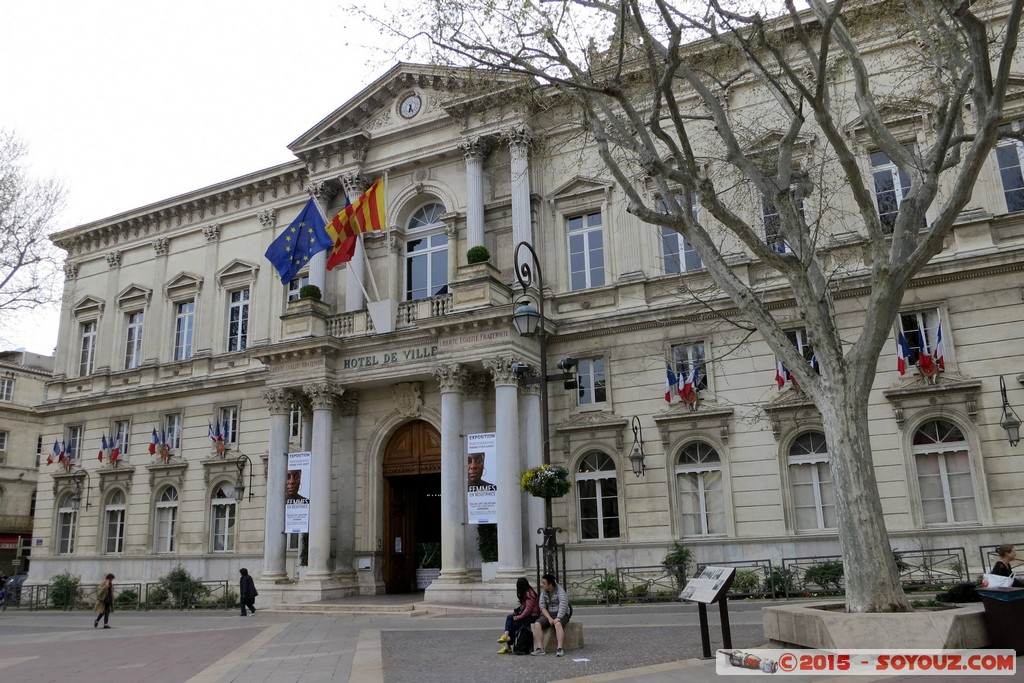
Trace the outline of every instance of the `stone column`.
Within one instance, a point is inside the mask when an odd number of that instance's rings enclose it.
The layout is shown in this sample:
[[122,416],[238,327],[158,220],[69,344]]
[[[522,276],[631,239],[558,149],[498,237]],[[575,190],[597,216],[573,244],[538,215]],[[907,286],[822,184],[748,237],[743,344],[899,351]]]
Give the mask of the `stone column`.
[[[512,239],[513,248],[523,240],[533,244],[531,222],[529,168],[528,154],[531,131],[528,126],[518,125],[506,129],[504,133],[509,143],[511,158],[511,183]],[[535,249],[539,249],[539,245],[534,245]]]
[[307,578],[314,580],[330,579],[331,528],[332,421],[335,399],[342,391],[338,386],[324,382],[303,387],[303,391],[310,399],[313,411],[313,427],[310,476],[310,505],[308,565]]
[[466,521],[466,495],[465,454],[463,434],[463,391],[468,372],[459,363],[440,365],[433,371],[441,391],[441,547],[442,551],[440,580],[446,582],[462,582],[466,575],[466,558],[464,525]]
[[[541,417],[540,384],[533,383],[521,385],[520,408],[520,432],[522,436],[520,468],[524,470],[543,464],[543,441]],[[528,566],[534,566],[536,559],[536,546],[542,543],[544,537],[537,531],[545,526],[544,500],[526,494],[526,513],[524,523],[524,550]]]
[[339,401],[340,424],[339,429],[340,449],[336,473],[337,491],[335,542],[336,554],[335,566],[338,577],[345,581],[356,582],[356,571],[354,565],[356,501],[356,460],[357,450],[356,427],[358,412],[358,393],[353,391],[345,391]]
[[[356,248],[353,257],[346,266],[345,312],[349,312],[361,310],[366,306],[366,299],[361,288],[365,285],[366,262],[361,236],[357,241]],[[364,175],[357,171],[345,175],[341,178],[348,200],[353,203],[367,188],[367,183]]]
[[499,562],[497,579],[512,582],[523,573],[522,496],[519,486],[520,440],[519,436],[518,379],[511,367],[516,359],[508,355],[500,355],[484,361],[484,366],[491,372],[494,379],[495,392],[497,483],[498,547]]
[[[487,422],[485,417],[486,397],[491,392],[492,384],[489,375],[481,373],[469,376],[465,386],[463,409],[463,433],[468,434],[475,434],[487,431]],[[481,557],[479,551],[477,526],[466,524],[464,528],[466,555],[466,567],[477,567],[481,565]]]
[[285,507],[285,481],[287,473],[288,426],[291,397],[284,389],[269,389],[262,393],[270,414],[267,471],[267,491],[265,504],[264,545],[264,557],[260,578],[266,582],[287,579],[286,564]]
[[463,142],[460,146],[464,154],[466,166],[467,198],[466,218],[467,222],[467,249],[484,244],[484,208],[483,175],[482,168],[487,149],[486,143],[479,137],[474,137]]
[[[321,212],[329,222],[333,216],[329,208],[331,200],[335,197],[336,189],[324,181],[310,181],[307,187],[308,194],[315,199]],[[319,287],[323,295],[324,300],[327,300],[326,281],[326,251],[322,251],[311,258],[309,269],[309,284]]]

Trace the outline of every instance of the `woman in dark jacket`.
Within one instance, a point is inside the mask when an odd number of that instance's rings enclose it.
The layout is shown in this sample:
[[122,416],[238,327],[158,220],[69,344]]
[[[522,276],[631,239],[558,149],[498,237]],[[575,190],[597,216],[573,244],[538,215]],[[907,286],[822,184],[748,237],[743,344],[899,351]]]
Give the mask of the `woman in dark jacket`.
[[93,611],[97,615],[94,621],[94,628],[98,627],[101,617],[104,623],[103,629],[109,629],[109,615],[112,610],[114,593],[113,581],[116,577],[112,574],[107,574],[103,582],[101,582],[97,591],[97,600]]
[[504,631],[497,641],[504,646],[497,652],[501,654],[511,654],[511,643],[517,631],[524,626],[528,627],[539,615],[538,594],[531,586],[527,578],[521,577],[517,582],[517,597],[520,605],[510,614],[506,616]]
[[258,595],[253,579],[248,573],[246,567],[239,570],[241,576],[240,581],[240,606],[241,612],[240,616],[247,616],[247,608],[254,614],[256,610],[254,605],[255,599]]

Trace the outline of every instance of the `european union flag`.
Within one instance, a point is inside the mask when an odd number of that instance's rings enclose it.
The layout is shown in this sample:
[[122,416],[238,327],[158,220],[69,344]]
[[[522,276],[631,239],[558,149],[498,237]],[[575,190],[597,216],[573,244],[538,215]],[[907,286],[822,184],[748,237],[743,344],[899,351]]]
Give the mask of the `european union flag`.
[[278,236],[268,248],[265,255],[278,272],[283,283],[289,283],[304,265],[308,263],[312,256],[333,246],[333,241],[326,232],[324,219],[316,205],[315,200],[311,198],[300,213],[282,234]]

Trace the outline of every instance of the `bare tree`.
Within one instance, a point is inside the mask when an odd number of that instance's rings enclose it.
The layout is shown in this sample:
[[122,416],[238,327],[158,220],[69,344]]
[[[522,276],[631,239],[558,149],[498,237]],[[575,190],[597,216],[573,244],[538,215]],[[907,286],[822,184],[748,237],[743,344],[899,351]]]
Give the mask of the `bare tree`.
[[10,328],[12,314],[42,306],[53,305],[59,302],[63,278],[60,274],[61,252],[49,241],[48,234],[56,228],[55,219],[63,207],[66,193],[62,185],[55,179],[36,180],[31,178],[26,164],[27,146],[12,132],[0,129],[0,321],[0,326]]
[[[751,2],[669,2],[665,0],[540,0],[435,0],[381,24],[439,62],[523,78],[535,88],[534,114],[574,116],[626,197],[631,212],[648,224],[673,227],[695,248],[716,285],[756,327],[820,412],[829,447],[850,612],[909,610],[891,554],[872,462],[867,406],[882,348],[889,339],[908,282],[941,250],[1001,132],[1005,96],[1020,30],[1021,0],[810,1],[799,11],[794,0],[753,11]],[[730,266],[736,251],[750,253],[786,285],[815,348],[818,372],[794,348],[777,311]],[[873,177],[862,162],[866,150],[884,154],[909,181],[880,206]],[[837,293],[854,287],[866,292],[868,314],[861,328],[841,332],[834,303]],[[853,235],[865,258],[844,258],[836,237]],[[760,207],[773,209],[775,235],[764,235]]]

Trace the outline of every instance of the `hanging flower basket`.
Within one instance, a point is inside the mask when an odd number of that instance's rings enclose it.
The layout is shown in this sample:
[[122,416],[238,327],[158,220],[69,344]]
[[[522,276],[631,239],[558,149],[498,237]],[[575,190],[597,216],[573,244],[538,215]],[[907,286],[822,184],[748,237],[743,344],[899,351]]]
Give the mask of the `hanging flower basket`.
[[563,467],[552,465],[541,465],[528,470],[522,474],[520,483],[522,490],[535,497],[544,498],[556,498],[564,496],[570,490],[569,472]]

